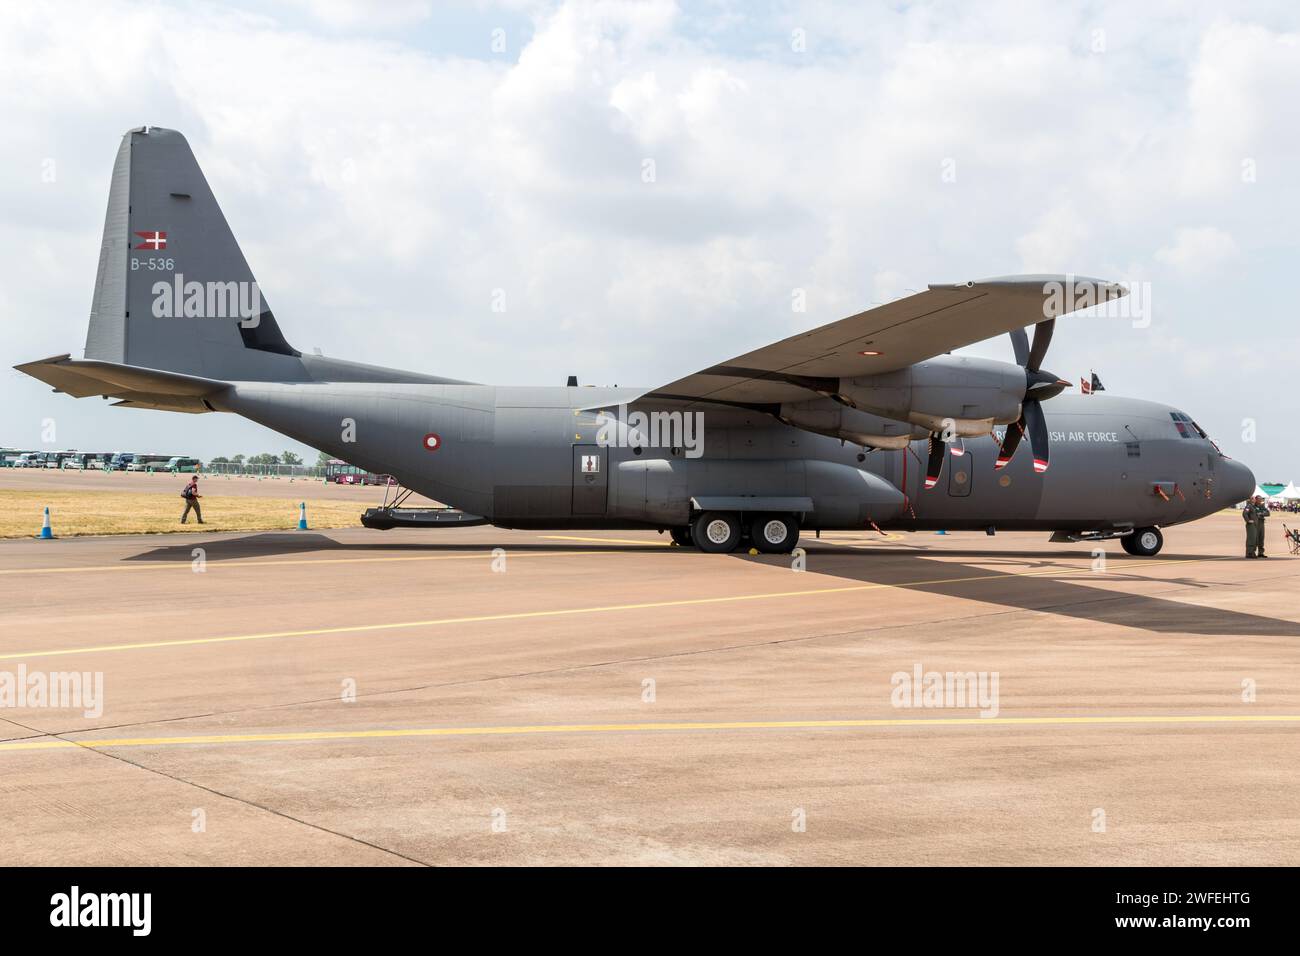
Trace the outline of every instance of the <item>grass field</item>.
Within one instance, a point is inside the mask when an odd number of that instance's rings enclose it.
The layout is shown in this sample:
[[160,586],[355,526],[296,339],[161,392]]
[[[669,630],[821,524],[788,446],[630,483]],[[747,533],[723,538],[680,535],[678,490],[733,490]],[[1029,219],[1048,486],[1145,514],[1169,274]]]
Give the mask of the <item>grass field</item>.
[[[239,495],[204,495],[201,501],[205,524],[196,524],[192,513],[186,526],[178,523],[184,504],[178,489],[175,494],[127,491],[92,491],[17,489],[0,488],[0,538],[33,537],[40,531],[45,506],[50,508],[53,533],[58,537],[89,535],[186,532],[287,530],[297,528],[300,498],[280,498]],[[356,502],[305,497],[310,528],[357,527],[363,506]]]

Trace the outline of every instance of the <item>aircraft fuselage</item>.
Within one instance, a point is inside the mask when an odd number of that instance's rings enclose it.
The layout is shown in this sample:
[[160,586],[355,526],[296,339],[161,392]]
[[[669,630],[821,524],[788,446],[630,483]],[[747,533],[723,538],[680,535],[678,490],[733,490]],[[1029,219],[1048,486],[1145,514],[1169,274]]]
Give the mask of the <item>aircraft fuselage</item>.
[[588,409],[633,401],[643,390],[398,384],[282,384],[240,382],[213,403],[374,472],[392,474],[406,487],[507,528],[623,528],[684,526],[694,510],[716,500],[786,500],[812,505],[801,517],[805,529],[984,529],[1104,532],[1192,521],[1244,499],[1254,487],[1248,468],[1222,456],[1208,439],[1180,435],[1167,405],[1102,395],[1057,397],[1046,408],[1054,455],[1049,473],[1035,474],[1029,454],[1019,454],[1002,471],[995,471],[996,439],[988,435],[953,443],[937,487],[922,489],[926,444],[914,441],[912,449],[873,450],[781,424],[764,412],[704,406],[694,447],[648,447],[640,441],[610,441],[609,422]]

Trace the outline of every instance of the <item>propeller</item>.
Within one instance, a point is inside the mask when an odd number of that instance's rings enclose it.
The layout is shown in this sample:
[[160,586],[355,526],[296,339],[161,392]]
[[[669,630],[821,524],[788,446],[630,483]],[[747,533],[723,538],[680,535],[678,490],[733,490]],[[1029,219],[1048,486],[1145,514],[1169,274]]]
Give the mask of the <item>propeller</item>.
[[[932,432],[929,438],[928,457],[924,485],[925,490],[933,488],[937,483],[941,475],[946,451],[950,443],[945,441],[939,434]],[[954,438],[951,442],[951,452],[953,456],[960,457],[966,453],[964,442],[959,438]]]
[[1041,474],[1048,469],[1050,457],[1049,437],[1041,402],[1054,397],[1070,384],[1052,373],[1040,370],[1053,334],[1055,319],[1050,318],[1035,325],[1032,345],[1024,328],[1014,330],[1010,334],[1017,364],[1025,368],[1026,382],[1025,396],[1018,421],[1007,427],[994,468],[1001,470],[1011,461],[1023,437],[1027,434],[1034,459],[1034,470]]
[[925,490],[933,489],[941,474],[947,444],[935,433],[931,433],[929,439],[929,450],[924,485]]

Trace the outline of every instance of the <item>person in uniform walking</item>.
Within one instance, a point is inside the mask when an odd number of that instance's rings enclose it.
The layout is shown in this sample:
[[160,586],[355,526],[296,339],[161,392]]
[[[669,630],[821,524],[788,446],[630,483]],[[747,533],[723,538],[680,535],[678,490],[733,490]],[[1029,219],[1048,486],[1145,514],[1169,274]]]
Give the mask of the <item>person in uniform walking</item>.
[[1264,551],[1265,521],[1270,512],[1261,495],[1257,495],[1247,500],[1243,509],[1243,517],[1246,528],[1246,558],[1267,557]]
[[185,524],[190,511],[194,511],[197,523],[204,524],[199,503],[200,496],[198,492],[198,477],[196,473],[185,487],[181,494],[185,501],[185,507],[180,520],[180,524]]

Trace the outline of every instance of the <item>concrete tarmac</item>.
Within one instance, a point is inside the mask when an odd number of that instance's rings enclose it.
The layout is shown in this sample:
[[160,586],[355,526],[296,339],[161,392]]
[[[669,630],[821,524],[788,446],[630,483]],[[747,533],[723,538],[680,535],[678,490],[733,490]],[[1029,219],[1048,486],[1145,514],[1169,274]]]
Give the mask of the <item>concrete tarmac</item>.
[[[834,534],[806,540],[803,572],[787,556],[702,555],[645,532],[364,531],[0,541],[0,692],[77,671],[91,688],[102,674],[102,700],[0,700],[0,850],[9,864],[1300,864],[1300,562],[1285,555],[1279,520],[1270,521],[1271,560],[1244,561],[1240,517],[1228,513],[1167,531],[1164,554],[1132,559],[1111,541],[1097,560],[1086,545],[1049,545],[1046,534]],[[984,699],[944,698],[969,673]],[[914,696],[902,679],[922,675]]]

